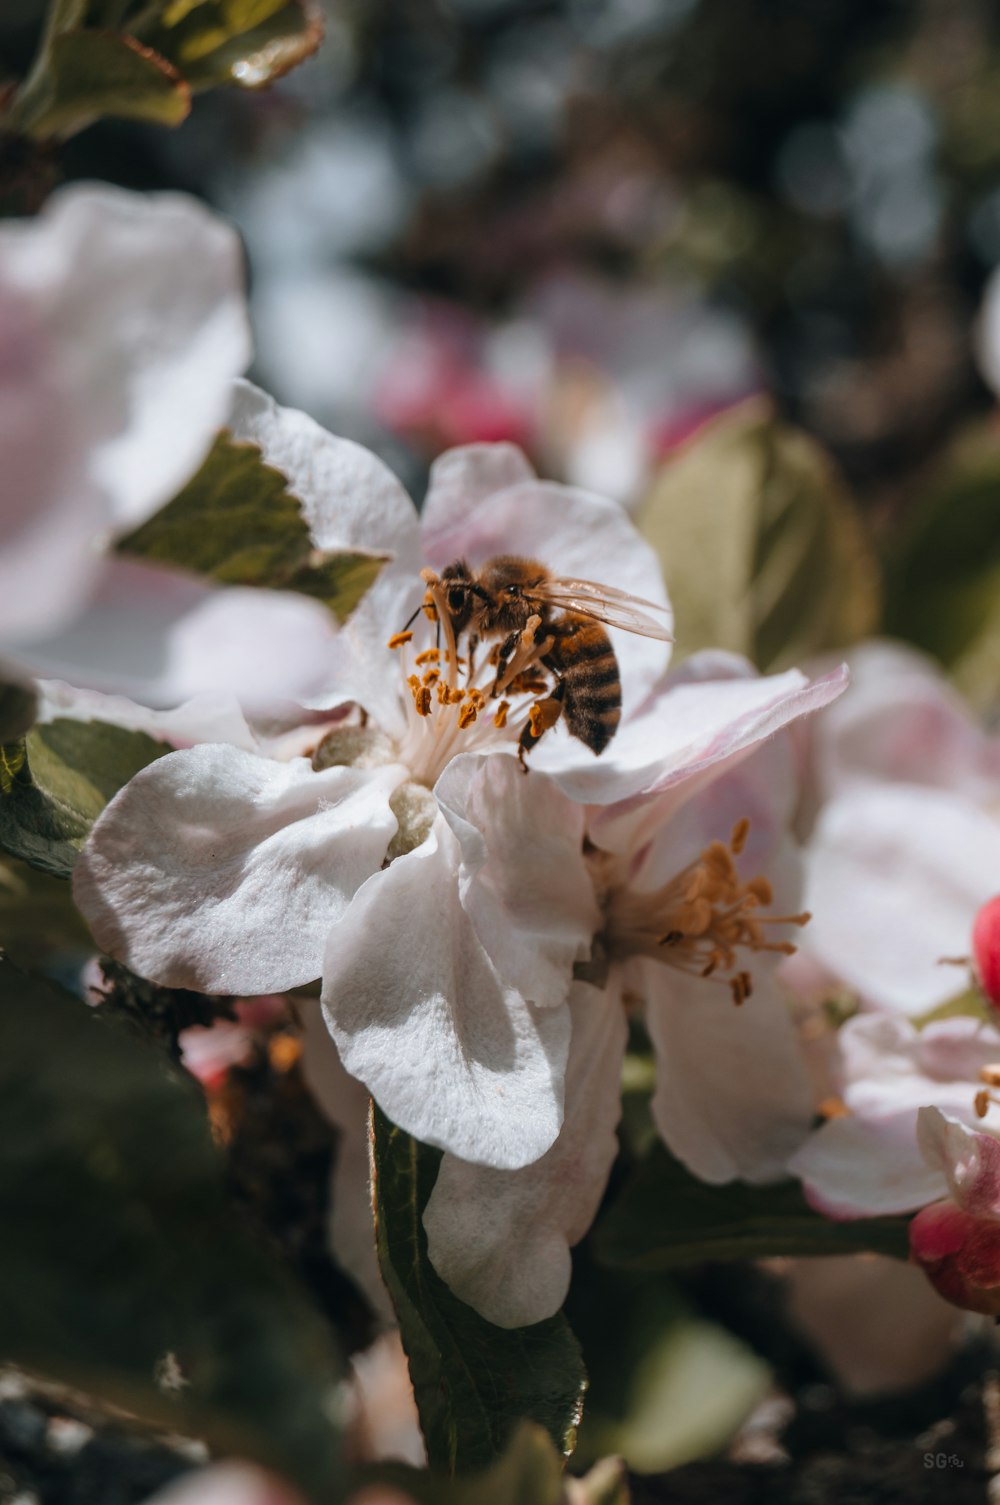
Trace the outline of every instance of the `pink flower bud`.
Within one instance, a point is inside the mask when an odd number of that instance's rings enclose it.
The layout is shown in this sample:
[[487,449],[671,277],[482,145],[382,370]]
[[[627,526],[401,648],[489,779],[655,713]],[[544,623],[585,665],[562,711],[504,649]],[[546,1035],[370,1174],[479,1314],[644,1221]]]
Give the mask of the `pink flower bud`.
[[909,1229],[911,1259],[921,1267],[939,1294],[957,1307],[994,1316],[1000,1315],[1000,1222],[970,1214],[948,1199],[924,1207],[912,1220]]
[[1000,894],[981,906],[974,921],[972,939],[975,970],[983,993],[994,1007],[1000,1008]]

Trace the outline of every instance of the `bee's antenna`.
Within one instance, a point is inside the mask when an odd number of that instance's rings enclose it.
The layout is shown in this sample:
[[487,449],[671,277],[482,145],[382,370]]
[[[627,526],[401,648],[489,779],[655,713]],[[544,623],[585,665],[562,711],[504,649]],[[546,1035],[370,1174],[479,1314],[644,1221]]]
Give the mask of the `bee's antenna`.
[[401,630],[405,632],[409,629],[411,625],[417,617],[422,609],[422,602],[414,611]]

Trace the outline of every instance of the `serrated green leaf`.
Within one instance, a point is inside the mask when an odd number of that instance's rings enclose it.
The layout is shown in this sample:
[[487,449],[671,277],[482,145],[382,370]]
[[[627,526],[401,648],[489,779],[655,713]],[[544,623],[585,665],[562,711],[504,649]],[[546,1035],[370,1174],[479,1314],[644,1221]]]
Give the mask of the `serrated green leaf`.
[[905,536],[896,541],[887,601],[886,630],[934,655],[949,668],[958,687],[978,708],[991,713],[1000,703],[1000,438],[993,422],[973,426],[961,435],[935,472],[923,496],[917,499]]
[[372,1125],[377,1242],[382,1273],[398,1315],[431,1466],[453,1475],[485,1468],[501,1456],[522,1417],[541,1423],[565,1456],[572,1451],[586,1383],[579,1347],[562,1314],[526,1328],[507,1330],[493,1326],[450,1293],[429,1262],[422,1215],[436,1178],[440,1155],[399,1130],[373,1104]]
[[257,445],[237,441],[223,431],[200,470],[177,497],[141,527],[118,543],[120,552],[195,571],[220,582],[296,591],[320,600],[343,622],[377,577],[384,557],[358,553],[326,553],[314,548],[299,500],[288,489],[284,475],[264,462]]
[[776,420],[767,404],[756,398],[709,424],[680,456],[663,467],[636,521],[659,555],[675,610],[678,656],[706,647],[719,647],[746,655],[762,669],[783,669],[822,651],[844,647],[873,631],[878,618],[880,587],[877,562],[857,512],[829,458],[809,436]]
[[24,741],[0,746],[0,849],[58,877],[67,877],[94,821],[114,794],[147,764],[172,749],[142,733],[102,723],[59,719],[31,729]]
[[10,119],[14,128],[37,139],[70,136],[105,116],[177,126],[190,112],[190,89],[173,66],[164,57],[135,38],[114,32],[84,28],[59,32],[50,39],[43,66],[15,101]]
[[908,1256],[907,1218],[895,1216],[831,1221],[809,1207],[796,1181],[758,1188],[737,1182],[717,1187],[696,1179],[660,1144],[656,1144],[599,1221],[594,1232],[595,1255],[603,1264],[636,1270],[664,1271],[707,1260],[719,1261],[780,1256],[802,1256],[875,1252],[904,1259]]
[[172,61],[195,91],[224,83],[252,89],[264,88],[314,52],[323,38],[323,16],[313,0],[201,0],[196,6],[185,3],[166,7],[157,26],[144,35],[147,41]]
[[[259,1459],[322,1500],[338,1498],[339,1446],[329,1406],[342,1371],[325,1324],[270,1254],[227,1207],[223,1168],[209,1131],[203,1099],[194,1083],[169,1073],[155,1048],[101,1020],[100,1012],[0,961],[0,1203],[4,1208],[4,1236],[0,1244],[0,1354],[15,1362],[185,1435],[204,1437],[219,1453]],[[176,1369],[176,1384],[163,1382]]]

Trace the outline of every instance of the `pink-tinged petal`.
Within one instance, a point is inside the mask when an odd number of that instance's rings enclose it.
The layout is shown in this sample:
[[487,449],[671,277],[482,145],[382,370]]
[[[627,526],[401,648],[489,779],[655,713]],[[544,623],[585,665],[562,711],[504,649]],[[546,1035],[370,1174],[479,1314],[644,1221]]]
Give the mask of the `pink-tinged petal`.
[[760,678],[687,683],[659,688],[639,713],[623,726],[605,754],[589,769],[553,775],[570,796],[605,808],[591,821],[595,840],[606,850],[626,852],[638,841],[648,824],[661,825],[680,804],[780,729],[828,704],[846,689],[846,671],[840,669],[812,683],[796,670]]
[[922,1209],[909,1225],[911,1256],[920,1266],[940,1295],[960,1308],[996,1317],[1000,1312],[1000,1222],[976,1217],[948,1199]]
[[946,1192],[945,1176],[927,1166],[917,1147],[915,1132],[915,1108],[877,1118],[841,1117],[830,1120],[814,1133],[803,1148],[790,1161],[789,1169],[802,1180],[809,1203],[831,1218],[848,1219],[912,1211]]
[[435,1187],[424,1213],[431,1262],[456,1295],[494,1324],[506,1328],[528,1325],[551,1316],[563,1305],[571,1275],[570,1248],[584,1236],[594,1216],[618,1149],[615,1131],[620,1117],[621,1069],[627,1038],[626,1016],[617,989],[604,992],[578,982],[571,997],[572,1037],[566,1075],[566,1117],[556,1142],[537,1162],[509,1172],[475,1166],[448,1155],[443,1158]]
[[[666,607],[667,599],[660,566],[654,552],[640,537],[622,508],[618,504],[572,488],[531,480],[488,495],[463,513],[456,503],[439,525],[424,524],[423,539],[430,565],[439,570],[461,557],[474,567],[496,554],[516,554],[539,561],[554,575],[586,579],[618,588]],[[624,711],[634,709],[647,690],[666,669],[670,644],[612,628],[610,634],[621,672]]]
[[805,946],[872,1005],[918,1016],[962,990],[963,976],[941,960],[968,954],[974,915],[995,890],[1000,866],[1000,827],[965,797],[919,786],[870,785],[850,791],[823,809],[810,845],[807,905],[815,917],[804,939]]
[[304,984],[319,976],[327,934],[361,884],[380,866],[397,824],[388,797],[405,775],[399,766],[364,772],[341,767],[315,772],[303,758],[283,765],[224,745],[205,745],[167,755],[147,767],[117,794],[97,821],[74,871],[74,896],[100,947],[142,975],[165,985],[213,993],[263,994]]
[[645,999],[647,1024],[656,1054],[656,1087],[652,1103],[654,1120],[669,1149],[703,1180],[718,1184],[738,1178],[758,1184],[786,1175],[789,1161],[805,1140],[814,1116],[814,1094],[786,998],[773,976],[755,974],[754,992],[741,1007],[734,1004],[728,988],[710,979],[685,975],[655,961],[639,962],[634,990]]
[[426,841],[365,883],[329,937],[323,973],[324,1009],[345,1068],[364,1082],[391,1121],[418,1138],[478,1164],[513,1169],[539,1158],[553,1142],[562,1123],[564,1075],[570,1029],[568,1008],[536,1009],[498,975],[462,906],[459,889],[460,847],[447,822],[439,815]]
[[973,927],[972,938],[973,957],[977,979],[984,994],[995,1007],[1000,1008],[1000,894],[982,906],[976,916]]
[[962,1338],[958,1314],[937,1296],[919,1270],[894,1258],[864,1255],[795,1259],[787,1275],[790,1315],[845,1392],[853,1397],[872,1398],[916,1387],[932,1378],[951,1361]]
[[932,660],[901,644],[878,641],[861,645],[850,653],[851,692],[812,724],[814,757],[821,794],[827,799],[865,781],[878,780],[946,788],[976,799],[991,799],[1000,775],[1000,738],[988,736],[976,722],[968,708]]
[[0,280],[17,287],[43,318],[80,412],[94,441],[89,474],[109,499],[108,519],[120,527],[135,524],[172,496],[198,466],[225,417],[231,380],[243,370],[252,352],[243,288],[243,257],[239,238],[232,227],[192,198],[178,194],[140,195],[102,184],[71,185],[54,194],[37,221],[7,223],[0,234]]
[[435,786],[435,796],[461,847],[460,897],[482,943],[498,972],[530,1002],[545,1007],[566,1001],[574,962],[588,957],[600,920],[591,880],[583,858],[584,812],[540,774],[525,775],[514,757],[470,754],[453,759]]
[[293,594],[229,587],[219,589],[182,573],[116,557],[105,562],[94,599],[70,627],[56,636],[24,643],[4,655],[29,673],[91,686],[107,693],[124,695],[153,705],[170,706],[204,693],[235,696],[247,708],[267,711],[280,703],[304,698],[325,682],[337,634],[327,611],[317,602]]
[[390,1326],[395,1320],[392,1304],[381,1277],[376,1247],[370,1178],[368,1120],[370,1098],[367,1088],[343,1068],[318,1000],[307,999],[297,1004],[303,1027],[303,1072],[307,1085],[324,1116],[338,1131],[327,1227],[330,1250],[340,1266],[357,1282],[382,1325]]
[[250,1029],[233,1020],[219,1019],[209,1026],[192,1026],[180,1032],[178,1039],[183,1067],[209,1092],[222,1085],[230,1068],[247,1060],[253,1047],[253,1034]]
[[433,461],[421,519],[421,529],[427,541],[428,556],[463,525],[468,514],[489,498],[506,489],[535,479],[535,472],[523,452],[515,444],[499,442],[471,444],[448,450]]
[[977,1217],[990,1217],[1000,1221],[1000,1142],[990,1134],[975,1132],[956,1119],[948,1116],[935,1106],[925,1106],[918,1110],[916,1129],[918,1146],[928,1165],[946,1175],[951,1198],[965,1211]]

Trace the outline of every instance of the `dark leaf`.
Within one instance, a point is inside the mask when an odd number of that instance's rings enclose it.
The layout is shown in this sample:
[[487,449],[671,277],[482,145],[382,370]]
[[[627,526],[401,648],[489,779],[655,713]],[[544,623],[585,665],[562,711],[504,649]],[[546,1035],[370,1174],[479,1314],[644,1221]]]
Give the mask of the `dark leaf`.
[[325,553],[314,548],[299,502],[288,489],[283,474],[264,462],[256,445],[235,441],[224,431],[197,474],[174,500],[117,546],[121,551],[138,557],[199,572],[221,582],[297,591],[323,601],[340,621],[345,619],[378,575],[383,558],[361,553]]
[[323,36],[323,15],[314,0],[203,0],[173,22],[178,7],[166,7],[161,24],[149,34],[148,41],[173,62],[193,89],[198,90],[226,83],[249,89],[264,88],[316,51]]
[[489,1323],[451,1294],[429,1263],[422,1215],[436,1178],[440,1155],[394,1127],[374,1105],[372,1124],[377,1238],[382,1272],[396,1308],[431,1465],[452,1475],[486,1468],[502,1455],[522,1417],[541,1423],[565,1456],[572,1452],[586,1381],[578,1345],[562,1314],[526,1328],[505,1331]]
[[840,1221],[825,1218],[808,1206],[797,1182],[755,1188],[738,1182],[715,1187],[693,1177],[661,1144],[656,1144],[634,1172],[595,1228],[595,1254],[604,1264],[658,1272],[702,1261],[748,1259],[780,1255],[799,1256],[876,1252],[905,1259],[908,1253],[907,1218],[894,1216]]
[[44,69],[15,105],[11,119],[16,128],[37,138],[69,137],[103,116],[108,116],[177,126],[190,112],[190,89],[168,60],[133,37],[100,30],[82,29],[62,31],[51,39]]
[[95,721],[85,722],[59,719],[32,729],[23,741],[0,746],[0,849],[58,877],[67,877],[95,819],[118,790],[151,761],[172,749],[144,734]]
[[324,1501],[338,1494],[339,1444],[328,1408],[341,1371],[325,1326],[297,1288],[228,1209],[220,1159],[211,1139],[202,1096],[194,1084],[171,1075],[156,1049],[103,1021],[98,1011],[0,961],[0,1199],[5,1213],[0,1255],[0,1352],[4,1357],[185,1435],[204,1437],[215,1450],[269,1464]]
[[11,683],[0,683],[0,745],[23,738],[34,722],[37,706],[37,698],[33,690],[25,686]]

